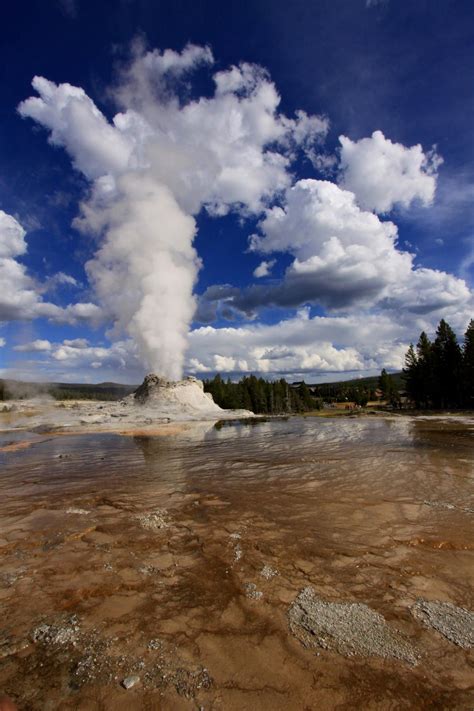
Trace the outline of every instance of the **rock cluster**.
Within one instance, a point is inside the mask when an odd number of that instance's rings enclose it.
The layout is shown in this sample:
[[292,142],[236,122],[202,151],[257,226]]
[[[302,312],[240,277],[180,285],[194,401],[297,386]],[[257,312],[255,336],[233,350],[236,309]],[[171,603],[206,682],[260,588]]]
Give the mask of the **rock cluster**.
[[435,629],[450,641],[459,646],[468,649],[474,647],[474,612],[457,606],[449,602],[429,601],[421,599],[416,602],[412,609],[412,613],[415,619],[419,620],[426,626]]
[[417,663],[417,655],[410,643],[388,625],[383,616],[362,603],[331,603],[320,598],[310,586],[301,591],[289,610],[288,614],[291,632],[306,646],[327,649],[349,657],[356,655],[398,659],[414,665]]

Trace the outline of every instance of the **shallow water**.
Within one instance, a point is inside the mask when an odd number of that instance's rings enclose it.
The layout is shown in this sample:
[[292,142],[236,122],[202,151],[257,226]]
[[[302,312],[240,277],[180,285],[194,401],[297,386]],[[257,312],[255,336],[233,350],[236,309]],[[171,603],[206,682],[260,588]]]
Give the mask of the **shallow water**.
[[[7,450],[0,451],[0,601],[4,611],[0,631],[0,685],[26,709],[289,709],[473,709],[473,654],[416,622],[409,610],[418,598],[446,601],[471,609],[474,577],[473,423],[467,420],[349,418],[332,419],[292,419],[254,423],[189,424],[180,435],[163,437],[98,435],[55,436],[22,434],[23,449],[9,432],[1,435]],[[335,602],[361,601],[379,613],[415,647],[421,658],[416,666],[375,657],[344,657],[329,651],[305,648],[290,632],[286,613],[299,591],[310,584],[321,598]],[[70,629],[70,615],[77,615],[74,643],[31,643],[31,632],[42,623]],[[120,680],[134,672],[141,681],[128,692],[120,687]],[[142,515],[158,511],[159,527],[144,528]]]

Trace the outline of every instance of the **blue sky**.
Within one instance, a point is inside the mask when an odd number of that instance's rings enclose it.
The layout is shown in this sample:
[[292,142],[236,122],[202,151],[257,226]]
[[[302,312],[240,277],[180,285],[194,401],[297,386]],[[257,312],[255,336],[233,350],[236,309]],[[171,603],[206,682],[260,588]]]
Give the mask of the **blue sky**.
[[354,377],[401,366],[406,347],[424,328],[431,335],[442,316],[462,335],[473,312],[474,217],[473,64],[474,7],[462,0],[327,0],[245,3],[58,0],[45,3],[38,1],[5,8],[1,30],[0,185],[0,376],[34,379],[137,382],[151,368],[173,378],[187,372],[204,378],[219,370],[233,378],[248,372],[316,381]]

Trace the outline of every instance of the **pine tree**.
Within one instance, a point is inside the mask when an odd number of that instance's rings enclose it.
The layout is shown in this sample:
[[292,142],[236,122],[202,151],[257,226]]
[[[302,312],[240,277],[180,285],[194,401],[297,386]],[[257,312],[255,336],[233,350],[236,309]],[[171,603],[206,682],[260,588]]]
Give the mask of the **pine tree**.
[[409,348],[405,356],[405,367],[403,370],[403,376],[408,396],[415,404],[418,407],[420,403],[420,393],[418,373],[418,359],[413,344],[410,344]]
[[463,350],[462,379],[463,404],[467,407],[471,408],[474,407],[474,319],[471,320],[465,333]]
[[420,335],[417,345],[417,382],[419,406],[425,407],[429,407],[433,398],[433,345],[428,338],[424,330]]
[[389,401],[391,397],[394,387],[393,382],[390,376],[384,367],[382,370],[378,380],[378,387],[382,394],[382,399]]
[[[400,403],[400,398],[398,390],[393,379],[391,375],[389,375],[385,369],[382,369],[381,374],[379,377],[378,384],[379,389],[382,391],[382,395],[383,399],[387,401],[392,407],[398,407]],[[367,397],[371,394],[367,393]]]
[[301,403],[301,407],[306,410],[310,410],[312,408],[313,402],[310,390],[304,381],[303,381],[298,389],[298,393]]
[[347,396],[349,400],[353,402],[357,405],[361,407],[365,407],[368,401],[369,395],[368,391],[364,388],[357,387],[352,390],[348,391],[348,395]]
[[433,379],[432,398],[434,406],[444,408],[459,405],[461,393],[460,380],[462,369],[462,353],[455,334],[451,327],[442,319],[438,327],[432,349],[433,359]]

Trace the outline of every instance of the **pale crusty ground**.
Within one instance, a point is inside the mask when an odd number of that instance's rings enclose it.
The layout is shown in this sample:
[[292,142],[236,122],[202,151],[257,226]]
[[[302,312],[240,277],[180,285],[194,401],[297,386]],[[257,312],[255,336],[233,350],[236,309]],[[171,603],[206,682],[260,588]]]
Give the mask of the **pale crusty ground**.
[[[41,434],[52,433],[83,434],[93,432],[107,432],[128,435],[142,433],[151,436],[164,436],[177,434],[186,428],[186,423],[197,422],[214,422],[222,420],[253,418],[255,414],[242,410],[195,411],[185,410],[170,415],[152,406],[133,404],[130,398],[126,400],[109,402],[80,400],[55,401],[51,398],[39,398],[30,400],[7,401],[0,408],[0,430],[12,430],[34,432]],[[15,448],[13,444],[4,446]],[[21,446],[27,446],[24,442]]]

